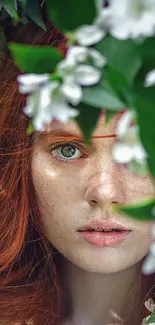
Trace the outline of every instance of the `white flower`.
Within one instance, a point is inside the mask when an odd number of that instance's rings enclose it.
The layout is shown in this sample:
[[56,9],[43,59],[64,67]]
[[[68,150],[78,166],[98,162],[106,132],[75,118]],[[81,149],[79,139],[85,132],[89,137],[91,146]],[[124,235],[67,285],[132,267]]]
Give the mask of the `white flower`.
[[141,36],[147,37],[155,35],[155,0],[126,0],[109,0],[109,7],[102,9],[102,13],[100,19],[100,25],[103,20],[103,25],[106,23],[108,29],[111,34],[115,37],[119,39],[137,38]]
[[103,68],[107,63],[107,59],[100,53],[94,49],[93,48],[89,48],[88,51],[88,55],[92,60],[94,65],[99,68]]
[[147,87],[151,86],[155,84],[155,69],[153,69],[153,70],[148,73],[147,73],[145,81],[145,85],[144,83],[145,87]]
[[[44,85],[39,87],[40,76],[38,80],[36,75],[34,75],[34,80],[31,74],[31,85],[33,85],[32,90],[27,98],[27,104],[24,108],[25,114],[33,118],[33,122],[35,130],[43,131],[44,127],[54,119],[56,119],[64,123],[67,123],[69,119],[75,117],[79,115],[79,111],[71,108],[68,104],[67,100],[67,96],[65,96],[60,84],[56,81],[49,82]],[[24,82],[24,76],[22,76],[22,83],[24,91],[28,92],[30,86],[28,86],[26,91],[26,87],[28,83],[28,76],[25,77],[25,85]],[[21,80],[20,78],[17,80]]]
[[142,266],[142,273],[145,274],[151,274],[155,272],[155,257],[154,255],[150,253],[146,258]]
[[77,83],[78,84],[82,86],[88,86],[93,85],[99,82],[101,77],[102,71],[101,71],[97,69],[92,66],[86,65],[82,64],[84,65],[78,65],[75,70],[75,80]]
[[149,255],[147,257],[144,262],[142,266],[142,272],[145,274],[151,274],[155,272],[155,243],[154,241],[151,243]]
[[[97,23],[97,19],[96,17],[92,25],[85,25],[78,27],[75,31],[75,36],[76,40],[79,44],[80,45],[86,46],[90,46],[95,44],[102,40],[105,36],[106,34],[103,28]],[[97,12],[97,17],[100,15],[100,11],[102,10],[103,6],[104,0],[95,0]]]
[[48,81],[49,83],[49,74],[36,74],[30,73],[32,74],[27,74],[19,75],[17,78],[18,83],[19,81],[19,89],[20,93],[24,94],[33,92],[35,90],[40,88],[40,86],[45,85]]
[[58,65],[59,68],[62,69],[68,67],[72,68],[79,64],[80,63],[85,63],[88,59],[92,60],[93,65],[98,68],[103,68],[107,63],[107,59],[100,53],[96,50],[92,48],[88,48],[84,46],[71,46],[68,50],[65,59],[61,61]]
[[95,26],[95,24],[93,25],[85,25],[76,29],[75,34],[76,39],[77,41],[80,45],[89,46],[93,45],[97,43],[103,39],[105,35],[106,34],[104,30],[100,28],[97,24]]
[[[90,86],[95,84],[99,82],[102,74],[102,71],[98,68],[102,68],[107,62],[106,58],[99,53],[99,52],[94,49],[89,49],[85,47],[79,46],[71,46],[68,51],[65,59],[60,62],[57,67],[59,73],[63,78],[63,82],[62,89],[65,95],[70,98],[70,102],[74,105],[79,104],[82,99],[83,94],[82,90],[82,86]],[[94,65],[83,64],[90,58],[93,64]]]
[[[136,169],[135,161],[144,167],[143,172],[144,174],[145,170],[145,166],[147,169],[146,162],[147,154],[144,149],[139,139],[138,135],[138,131],[139,129],[137,125],[131,125],[131,124],[135,117],[135,113],[131,111],[126,111],[122,116],[118,122],[116,132],[117,137],[119,141],[113,146],[112,151],[113,156],[115,160],[119,163],[130,163],[131,170],[135,167]],[[141,166],[137,165],[137,172],[139,167]]]
[[[154,309],[155,305],[153,299],[151,298],[149,298],[144,304],[148,311],[150,311],[152,313]],[[143,319],[143,321],[141,325],[146,325],[146,322],[150,317],[152,315],[148,316],[147,317]],[[151,325],[155,325],[155,322],[151,323],[149,324]]]

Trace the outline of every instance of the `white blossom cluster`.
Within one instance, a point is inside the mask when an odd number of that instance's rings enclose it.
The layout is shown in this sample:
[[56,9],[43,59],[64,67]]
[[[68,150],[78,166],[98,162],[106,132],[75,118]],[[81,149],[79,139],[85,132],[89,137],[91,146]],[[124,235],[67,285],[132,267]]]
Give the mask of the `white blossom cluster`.
[[[78,45],[69,47],[66,58],[57,65],[57,72],[63,77],[63,83],[57,80],[51,81],[48,74],[36,75],[38,74],[26,74],[18,76],[19,90],[22,94],[28,94],[26,107],[24,109],[25,114],[33,118],[33,123],[36,130],[43,130],[46,124],[50,122],[55,118],[62,122],[67,123],[70,119],[79,115],[79,111],[71,107],[70,103],[75,106],[81,102],[83,97],[82,86],[90,86],[99,83],[105,65],[107,62],[106,58],[97,51],[91,47],[103,39],[107,32],[119,39],[135,38],[141,36],[149,36],[154,35],[155,29],[155,0],[129,0],[109,0],[109,7],[103,7],[104,0],[96,0],[97,14],[92,25],[87,25],[81,26],[74,31],[74,38]],[[155,81],[155,69],[146,83],[147,87],[149,82]],[[87,59],[91,59],[91,64],[86,63]],[[122,151],[126,148],[122,146]]]
[[129,110],[125,112],[119,120],[117,124],[116,132],[117,138],[117,143],[113,145],[112,151],[113,157],[116,162],[123,164],[128,164],[128,168],[133,172],[134,172],[145,175],[148,171],[147,163],[146,162],[147,154],[144,149],[141,143],[139,136],[139,127],[136,123],[136,115],[134,111],[133,110]]
[[[33,123],[36,130],[43,131],[45,126],[54,119],[56,119],[64,123],[67,123],[69,119],[79,115],[79,111],[71,107],[69,103],[75,106],[79,104],[82,100],[83,95],[82,90],[82,86],[90,86],[99,82],[102,74],[102,69],[107,62],[106,58],[93,48],[89,48],[82,46],[71,46],[68,50],[66,57],[57,66],[57,72],[62,78],[63,80],[62,84],[59,80],[51,81],[48,74],[43,74],[39,75],[35,74],[24,74],[17,77],[19,84],[19,91],[23,94],[30,94],[27,98],[27,104],[23,111],[30,117],[33,117]],[[90,58],[93,64],[92,66],[85,63]]]

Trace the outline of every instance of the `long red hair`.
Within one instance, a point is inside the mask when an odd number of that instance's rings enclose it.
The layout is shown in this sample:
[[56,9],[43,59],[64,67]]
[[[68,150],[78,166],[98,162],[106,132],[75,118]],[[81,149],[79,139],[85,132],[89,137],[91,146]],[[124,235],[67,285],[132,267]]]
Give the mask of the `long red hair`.
[[[18,92],[17,76],[22,73],[14,62],[10,52],[8,52],[0,72],[0,178],[0,287],[0,324],[19,325],[31,324],[30,320],[36,325],[58,325],[62,316],[63,304],[63,294],[60,282],[59,272],[60,266],[59,253],[45,237],[43,233],[43,228],[42,219],[38,207],[32,180],[30,164],[34,133],[28,136],[26,130],[30,119],[22,112],[25,105],[25,97]],[[47,33],[31,21],[14,33],[13,30],[7,37],[8,41],[27,44],[53,46],[59,48],[62,53],[65,53],[66,47],[66,39],[60,32],[53,27],[52,23],[48,21],[46,13],[43,8],[42,12],[47,29]],[[144,310],[143,318],[147,315]],[[147,291],[151,287],[147,285]]]

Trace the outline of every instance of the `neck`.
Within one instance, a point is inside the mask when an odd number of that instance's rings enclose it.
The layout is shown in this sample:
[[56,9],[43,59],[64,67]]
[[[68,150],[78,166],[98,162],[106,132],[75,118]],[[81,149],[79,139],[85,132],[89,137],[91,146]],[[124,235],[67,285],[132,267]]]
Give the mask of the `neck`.
[[[61,278],[64,295],[63,300],[66,304],[65,309],[65,316],[68,325],[70,320],[71,323],[80,324],[82,323],[86,325],[97,325],[102,324],[104,319],[105,324],[112,324],[111,322],[119,324],[124,324],[124,316],[127,320],[127,313],[132,314],[132,308],[135,307],[135,299],[137,302],[138,295],[140,292],[141,270],[141,263],[137,263],[137,264],[128,269],[117,272],[116,273],[104,274],[95,273],[86,271],[71,263],[62,256],[61,259],[61,270],[63,270],[63,274],[61,274]],[[125,324],[128,322],[125,319]]]

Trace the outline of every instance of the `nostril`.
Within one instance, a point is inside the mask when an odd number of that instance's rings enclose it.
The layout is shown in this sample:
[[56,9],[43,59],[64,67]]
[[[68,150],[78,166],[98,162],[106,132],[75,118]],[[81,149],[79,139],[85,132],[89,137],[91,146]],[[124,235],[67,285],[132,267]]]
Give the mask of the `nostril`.
[[97,201],[93,200],[91,200],[91,203],[94,205],[98,204],[97,203]]

